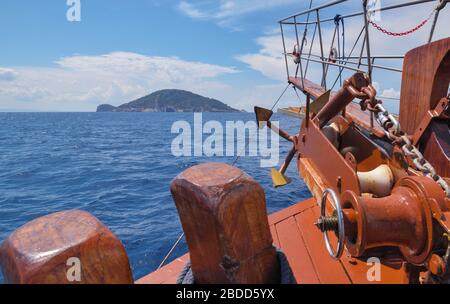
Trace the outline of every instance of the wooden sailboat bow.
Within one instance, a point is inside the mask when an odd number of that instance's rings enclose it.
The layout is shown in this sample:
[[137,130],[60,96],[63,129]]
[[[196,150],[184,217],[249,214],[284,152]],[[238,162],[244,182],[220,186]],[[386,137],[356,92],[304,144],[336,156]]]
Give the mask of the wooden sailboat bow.
[[[234,166],[241,155],[231,165],[208,163],[190,168],[175,178],[170,189],[179,214],[190,253],[164,266],[183,234],[156,271],[136,283],[175,283],[180,273],[185,275],[189,272],[194,283],[281,283],[284,273],[291,273],[300,284],[405,283],[450,283],[450,94],[450,38],[432,41],[440,13],[449,1],[421,0],[405,2],[374,9],[364,0],[361,11],[324,18],[322,12],[348,1],[338,0],[315,6],[312,0],[308,9],[279,20],[287,75],[287,85],[281,96],[291,87],[305,95],[304,118],[295,134],[289,134],[272,121],[273,112],[281,97],[275,103],[272,109],[255,107],[256,119],[260,127],[268,127],[290,143],[292,147],[280,169],[271,169],[274,187],[286,186],[291,180],[285,176],[288,166],[296,161],[298,170],[313,197],[268,216],[264,189],[251,177]],[[129,283],[131,276],[128,260],[120,241],[96,219],[86,213],[70,212],[42,218],[19,229],[0,247],[0,262],[10,283],[67,283],[61,262],[70,255],[79,254],[86,262],[87,283]],[[424,25],[433,19],[428,42],[407,52],[405,56],[378,54],[371,47],[370,26],[387,35],[402,37],[425,29]],[[406,31],[389,30],[370,18],[372,13],[412,7],[431,2],[435,5],[433,12],[422,22]],[[396,115],[388,111],[376,89],[374,70],[401,73],[400,114]],[[364,21],[354,44],[348,53],[345,47],[345,20],[361,16]],[[332,44],[324,43],[323,26],[328,22],[335,25]],[[322,76],[314,82],[307,75],[311,64],[317,64]],[[403,67],[380,65],[379,61],[403,60]],[[381,276],[369,276],[373,263],[380,269]],[[295,35],[295,40],[286,33],[288,26]],[[314,26],[312,37],[308,36],[308,27]],[[334,67],[336,78],[329,81]],[[298,27],[304,27],[303,35],[299,33]],[[110,253],[101,260],[103,252]]]

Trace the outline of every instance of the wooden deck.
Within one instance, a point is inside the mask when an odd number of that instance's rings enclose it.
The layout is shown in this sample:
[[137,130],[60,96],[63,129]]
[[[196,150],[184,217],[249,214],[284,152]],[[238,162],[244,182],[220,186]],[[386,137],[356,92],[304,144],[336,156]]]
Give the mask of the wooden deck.
[[[321,213],[314,199],[309,199],[269,216],[269,223],[275,245],[283,250],[288,259],[294,274],[299,284],[371,284],[375,283],[392,284],[407,283],[407,277],[401,263],[381,261],[381,282],[372,282],[367,279],[367,275],[373,267],[372,263],[368,265],[366,261],[352,258],[345,254],[339,262],[330,258],[326,250],[322,233],[313,225]],[[174,284],[185,263],[189,260],[189,254],[177,259],[163,268],[137,281],[136,284]]]

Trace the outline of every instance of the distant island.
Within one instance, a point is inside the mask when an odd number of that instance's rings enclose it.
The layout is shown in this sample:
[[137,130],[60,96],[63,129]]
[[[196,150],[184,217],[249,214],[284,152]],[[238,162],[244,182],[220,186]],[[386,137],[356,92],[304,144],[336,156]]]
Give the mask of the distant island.
[[99,105],[96,112],[241,112],[217,100],[201,96],[188,91],[172,89],[157,91],[149,95],[119,106],[118,107],[107,104]]

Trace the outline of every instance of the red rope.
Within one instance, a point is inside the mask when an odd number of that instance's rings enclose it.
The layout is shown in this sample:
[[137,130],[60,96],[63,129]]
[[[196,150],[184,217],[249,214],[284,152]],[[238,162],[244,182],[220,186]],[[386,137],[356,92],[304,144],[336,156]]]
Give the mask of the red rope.
[[434,13],[434,11],[433,11],[428,18],[423,21],[415,27],[407,31],[403,32],[392,32],[385,29],[380,26],[373,21],[369,20],[368,22],[378,30],[383,33],[392,36],[397,36],[395,37],[401,36],[405,36],[411,34],[415,32],[421,28],[430,20]]

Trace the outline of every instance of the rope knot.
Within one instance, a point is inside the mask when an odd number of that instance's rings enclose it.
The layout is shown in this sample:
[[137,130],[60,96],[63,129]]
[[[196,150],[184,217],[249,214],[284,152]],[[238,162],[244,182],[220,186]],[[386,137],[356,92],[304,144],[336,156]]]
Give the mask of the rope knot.
[[340,21],[343,20],[342,17],[342,15],[338,14],[334,17],[334,22],[336,26],[338,26]]

